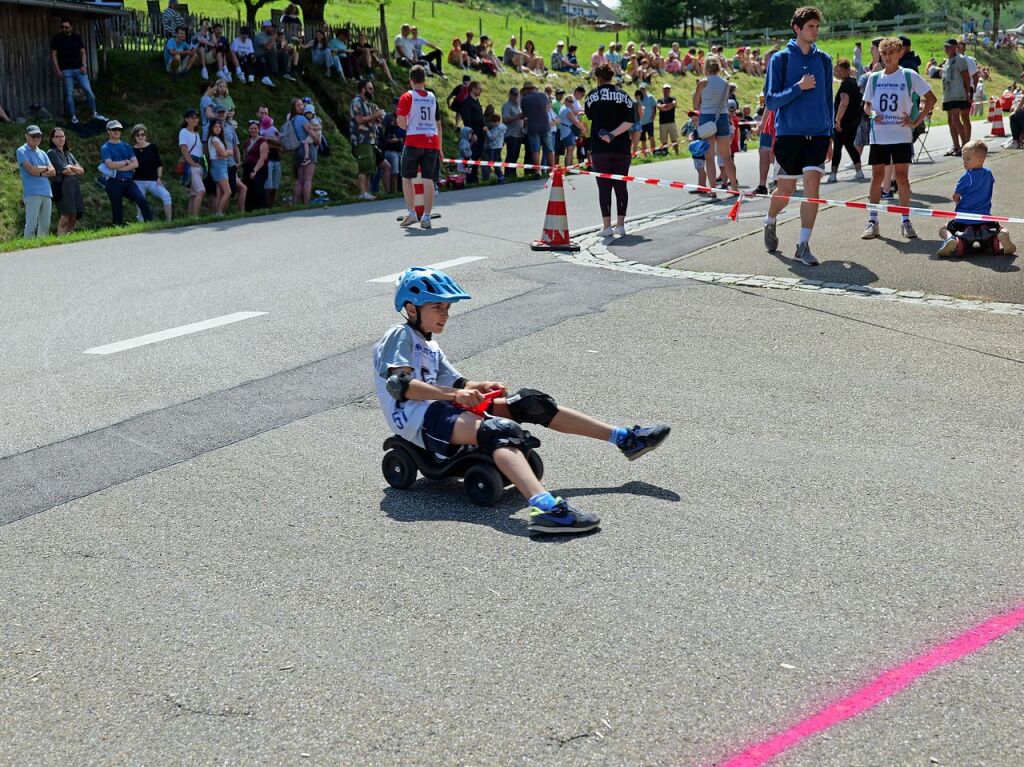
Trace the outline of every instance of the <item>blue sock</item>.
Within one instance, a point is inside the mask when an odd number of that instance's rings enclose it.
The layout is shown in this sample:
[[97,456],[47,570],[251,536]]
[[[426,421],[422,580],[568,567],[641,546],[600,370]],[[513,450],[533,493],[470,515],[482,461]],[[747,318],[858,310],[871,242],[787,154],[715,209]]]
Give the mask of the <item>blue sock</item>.
[[557,499],[547,491],[539,493],[530,498],[529,501],[530,506],[538,508],[544,511],[551,511],[557,505]]
[[621,427],[614,427],[608,441],[612,444],[619,446],[628,434],[628,429]]

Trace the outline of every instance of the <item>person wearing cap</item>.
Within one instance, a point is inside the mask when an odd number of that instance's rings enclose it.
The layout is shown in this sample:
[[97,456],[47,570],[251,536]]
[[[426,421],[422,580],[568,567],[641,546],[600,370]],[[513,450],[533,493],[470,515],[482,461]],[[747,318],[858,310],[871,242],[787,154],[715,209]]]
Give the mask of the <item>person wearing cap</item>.
[[53,195],[50,180],[56,176],[56,172],[46,152],[41,149],[42,132],[38,125],[27,125],[25,132],[26,142],[15,151],[23,188],[22,200],[25,207],[26,218],[23,234],[24,238],[41,237],[49,234]]
[[676,155],[680,154],[678,129],[675,122],[676,100],[671,92],[671,85],[667,83],[662,85],[662,98],[658,99],[656,106],[658,114],[659,126],[659,144],[667,150],[667,146],[671,142]]
[[138,168],[139,162],[131,146],[121,140],[123,126],[118,120],[109,120],[106,126],[108,140],[100,148],[100,160],[113,175],[106,180],[105,189],[111,202],[112,220],[115,226],[123,226],[123,199],[127,198],[137,205],[145,221],[151,221],[153,217],[145,196],[133,181],[134,171]]
[[607,62],[604,44],[600,44],[595,52],[592,54],[590,59],[591,63],[590,69],[587,75],[588,78],[593,76],[593,74],[597,67]]
[[564,49],[565,44],[563,40],[558,40],[555,47],[550,56],[550,69],[555,72],[559,72],[570,71],[567,67]]
[[947,113],[949,130],[954,146],[944,154],[947,156],[961,156],[963,144],[967,143],[971,137],[970,111],[974,88],[967,61],[958,51],[958,41],[954,38],[948,38],[943,47],[947,57],[943,70],[943,98],[942,109]]
[[166,71],[172,74],[183,74],[191,68],[197,59],[197,52],[194,46],[186,39],[187,33],[186,27],[179,26],[174,37],[168,38],[164,46],[163,53]]
[[267,80],[273,80],[270,76],[280,74],[286,79],[293,81],[295,80],[291,73],[291,57],[289,52],[278,47],[276,34],[273,22],[265,19],[262,23],[260,32],[254,38],[255,56],[262,61],[267,73]]

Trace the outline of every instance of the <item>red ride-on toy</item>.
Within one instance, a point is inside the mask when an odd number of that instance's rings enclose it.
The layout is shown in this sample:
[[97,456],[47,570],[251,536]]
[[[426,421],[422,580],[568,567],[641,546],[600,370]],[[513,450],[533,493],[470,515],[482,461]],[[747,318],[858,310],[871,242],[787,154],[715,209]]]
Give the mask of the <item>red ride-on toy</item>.
[[1003,251],[998,235],[1000,231],[1000,224],[993,222],[982,222],[974,224],[967,224],[963,231],[954,235],[956,240],[956,257],[962,257],[973,255],[1001,255]]
[[[499,502],[504,491],[511,483],[497,468],[491,455],[472,446],[463,447],[453,456],[443,459],[415,444],[398,436],[390,436],[383,444],[385,454],[382,460],[382,469],[385,479],[392,488],[407,489],[415,483],[418,473],[431,480],[439,480],[461,476],[468,497],[475,505],[492,506]],[[541,445],[540,440],[528,432],[524,432],[526,436],[525,456],[535,476],[540,480],[544,473],[544,463],[536,449]],[[493,391],[484,395],[484,401],[468,411],[487,417],[486,410],[495,398],[506,395],[504,391]]]

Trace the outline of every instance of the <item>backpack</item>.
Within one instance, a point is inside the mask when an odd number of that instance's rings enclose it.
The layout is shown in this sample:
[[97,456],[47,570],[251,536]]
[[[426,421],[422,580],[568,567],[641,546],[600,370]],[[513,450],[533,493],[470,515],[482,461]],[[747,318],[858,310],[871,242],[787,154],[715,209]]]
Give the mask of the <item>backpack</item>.
[[299,147],[300,143],[297,137],[292,117],[289,117],[286,121],[280,132],[279,138],[282,148],[287,151],[294,151]]
[[[916,120],[920,114],[920,96],[913,91],[912,82],[912,78],[909,69],[901,68],[905,76],[908,92],[910,94],[912,106],[910,117],[911,120]],[[875,72],[870,74],[870,83],[873,94],[877,86],[877,82],[882,72]]]
[[462,102],[465,100],[469,93],[468,85],[461,85],[452,91],[446,101],[447,106],[453,111],[459,112]]

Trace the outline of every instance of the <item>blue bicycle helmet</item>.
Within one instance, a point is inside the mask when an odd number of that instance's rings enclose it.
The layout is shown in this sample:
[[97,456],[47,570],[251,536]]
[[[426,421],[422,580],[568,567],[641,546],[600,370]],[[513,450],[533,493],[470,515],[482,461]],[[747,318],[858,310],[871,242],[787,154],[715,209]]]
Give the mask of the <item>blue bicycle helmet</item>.
[[452,303],[472,298],[451,277],[444,272],[427,267],[413,266],[401,274],[396,283],[395,310],[401,312],[406,302],[419,306],[434,302]]

